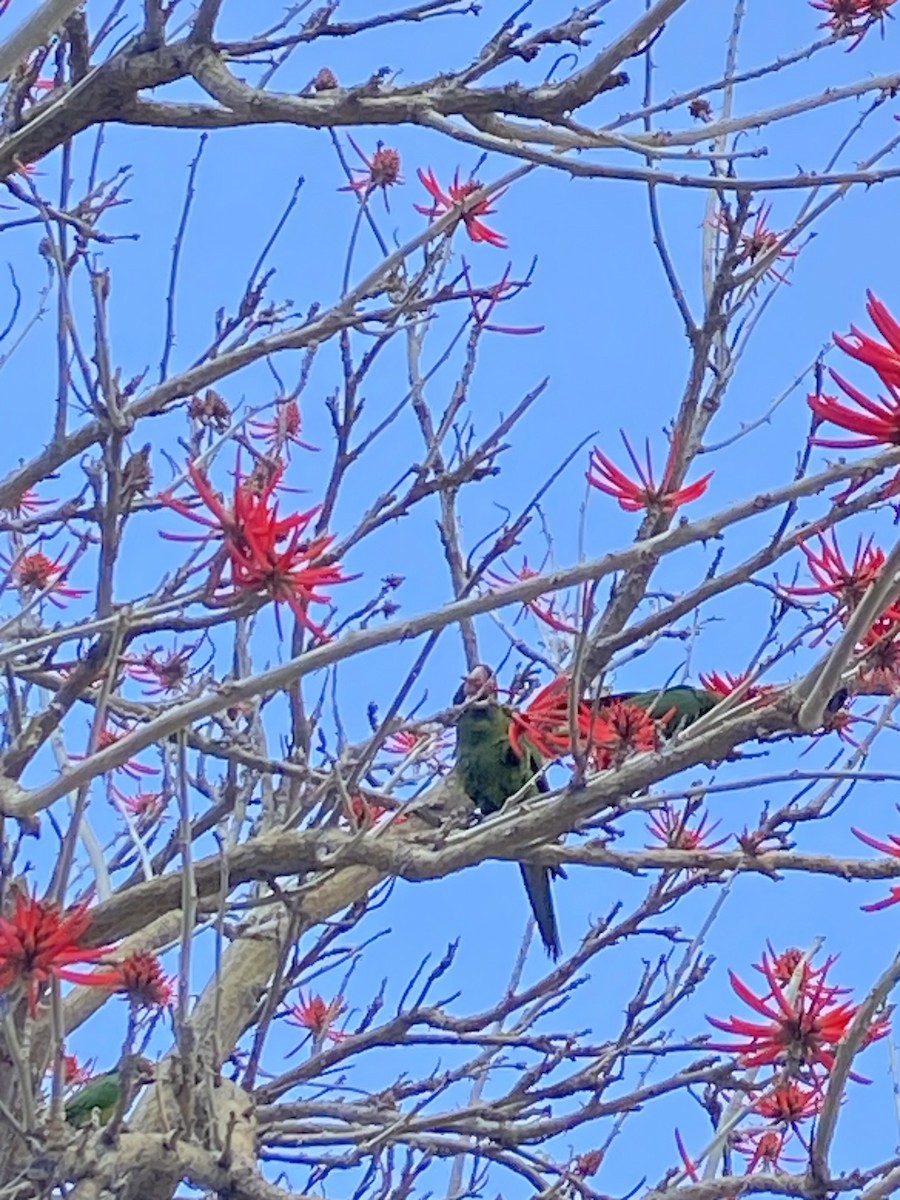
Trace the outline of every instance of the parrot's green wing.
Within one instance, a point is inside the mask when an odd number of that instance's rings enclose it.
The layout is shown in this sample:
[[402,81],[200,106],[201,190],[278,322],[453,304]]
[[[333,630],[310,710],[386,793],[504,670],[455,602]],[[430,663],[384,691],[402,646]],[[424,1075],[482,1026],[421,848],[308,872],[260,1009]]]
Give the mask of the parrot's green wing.
[[114,1071],[91,1080],[69,1100],[65,1107],[65,1116],[68,1123],[77,1127],[88,1126],[91,1122],[94,1109],[99,1110],[99,1124],[106,1124],[114,1113],[119,1096],[119,1073]]
[[614,700],[626,701],[643,709],[650,715],[659,718],[666,717],[663,730],[665,736],[670,737],[689,726],[714,708],[722,697],[706,689],[681,685],[642,692],[625,692],[600,697],[599,708]]

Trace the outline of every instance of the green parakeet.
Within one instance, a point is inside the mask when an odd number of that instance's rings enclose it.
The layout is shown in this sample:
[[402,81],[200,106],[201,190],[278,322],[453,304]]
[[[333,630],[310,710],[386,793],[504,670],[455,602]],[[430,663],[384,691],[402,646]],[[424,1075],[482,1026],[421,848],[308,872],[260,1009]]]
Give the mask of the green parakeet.
[[[537,751],[523,743],[524,755],[518,753],[509,742],[510,710],[498,703],[496,679],[487,666],[478,665],[468,675],[456,693],[454,704],[466,706],[457,721],[456,768],[464,791],[485,815],[499,811],[510,797],[527,788],[520,798],[524,799],[550,788],[543,776],[538,773],[543,765],[543,759]],[[550,887],[551,869],[521,862],[520,869],[540,935],[548,954],[556,960],[561,952]]]
[[[107,1124],[115,1112],[120,1093],[120,1070],[113,1070],[88,1081],[65,1105],[65,1118],[68,1123],[79,1128],[91,1125],[94,1110],[98,1110],[98,1124],[103,1125]],[[131,1083],[136,1087],[140,1087],[152,1080],[152,1064],[140,1057],[136,1063]]]
[[712,710],[725,697],[706,689],[680,685],[644,692],[623,692],[599,697],[598,708],[601,712],[604,705],[617,700],[636,705],[658,719],[671,713],[662,729],[665,736],[670,737],[687,727]]

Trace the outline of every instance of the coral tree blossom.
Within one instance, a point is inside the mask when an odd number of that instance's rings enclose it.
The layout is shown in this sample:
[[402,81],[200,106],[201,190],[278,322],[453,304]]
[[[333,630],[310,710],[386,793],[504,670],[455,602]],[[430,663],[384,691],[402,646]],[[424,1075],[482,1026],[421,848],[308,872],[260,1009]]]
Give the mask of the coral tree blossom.
[[645,443],[645,464],[639,462],[624,432],[619,431],[638,478],[637,482],[630,479],[597,447],[593,449],[586,477],[591,486],[613,497],[625,511],[636,512],[642,509],[671,513],[684,504],[692,501],[703,495],[714,472],[710,472],[691,484],[673,489],[674,464],[676,445],[672,445],[660,485],[654,482],[650,453],[649,438]]
[[838,544],[836,532],[832,528],[828,538],[818,534],[820,550],[818,554],[805,543],[801,543],[800,548],[805,556],[811,573],[816,582],[812,585],[783,587],[783,592],[793,596],[808,596],[831,595],[849,610],[855,608],[872,582],[878,578],[885,561],[884,551],[874,545],[871,537],[864,541],[861,536],[857,541],[852,563],[848,565]]
[[354,169],[361,177],[353,180],[351,184],[337,190],[344,191],[353,191],[363,199],[378,188],[382,189],[386,209],[389,209],[387,190],[391,186],[402,184],[403,180],[400,175],[401,163],[399,152],[379,142],[370,159],[348,134],[348,140],[359,157],[365,165],[365,170]]
[[699,820],[693,825],[689,824],[694,814],[688,807],[681,810],[665,802],[658,811],[654,812],[647,826],[648,832],[667,848],[679,850],[712,850],[721,846],[728,840],[727,836],[711,841],[707,840],[719,825],[719,820],[709,824],[709,814],[704,812],[698,814]]
[[[659,744],[658,723],[639,706],[618,700],[604,700],[596,709],[585,699],[577,700],[573,719],[570,710],[571,681],[563,673],[535,693],[526,708],[513,710],[508,739],[518,754],[523,755],[525,741],[547,759],[559,758],[575,752],[586,753],[594,770],[605,770],[619,766],[631,754],[655,750]],[[573,728],[577,744],[572,743]]]
[[62,556],[53,561],[41,551],[34,551],[17,557],[12,567],[12,573],[18,587],[29,592],[45,592],[52,603],[59,608],[65,607],[62,599],[78,599],[88,594],[87,590],[72,588],[64,583],[70,567],[61,563]]
[[311,994],[305,1002],[301,994],[298,1002],[290,1007],[285,1015],[289,1022],[311,1032],[315,1042],[320,1042],[327,1038],[333,1042],[341,1041],[346,1035],[331,1028],[333,1024],[345,1009],[343,998],[338,996],[327,1002],[319,995]]
[[[224,538],[224,547],[213,560],[208,587],[212,593],[220,586],[225,568],[230,569],[231,594],[222,598],[230,602],[245,593],[263,592],[278,603],[285,602],[303,626],[320,639],[327,636],[322,628],[311,621],[307,610],[311,603],[328,603],[331,597],[318,592],[322,587],[347,581],[338,563],[324,561],[334,536],[325,534],[309,538],[304,535],[319,510],[315,508],[279,519],[274,493],[283,476],[284,468],[279,462],[264,483],[242,477],[239,468],[235,471],[235,484],[232,506],[227,507],[202,469],[190,462],[188,471],[197,494],[215,519],[200,515],[187,503],[164,494],[161,498],[170,507],[189,519],[208,527],[207,537]],[[171,539],[181,540],[180,535],[165,534]]]
[[829,374],[853,405],[834,395],[815,394],[808,396],[808,404],[821,421],[831,423],[855,435],[851,438],[812,437],[812,444],[832,448],[868,448],[880,445],[900,444],[900,326],[882,302],[868,291],[866,305],[869,316],[878,331],[885,340],[881,343],[852,325],[849,336],[833,335],[835,344],[847,354],[875,371],[887,394],[873,400],[831,368]]
[[[530,601],[526,601],[524,605],[535,617],[555,631],[560,633],[574,635],[580,629],[574,618],[559,609],[557,597],[553,595],[546,599],[542,596]],[[540,571],[530,567],[526,557],[518,570],[513,569],[506,560],[502,560],[504,566],[511,575],[505,576],[497,572],[488,571],[485,576],[492,589],[502,589],[513,586],[517,583],[540,575]]]
[[699,677],[700,682],[704,689],[720,697],[725,698],[740,690],[740,700],[764,699],[772,696],[776,689],[771,684],[746,684],[751,672],[745,672],[734,674],[727,672],[700,672]]
[[848,51],[853,49],[860,43],[867,32],[876,24],[880,25],[883,37],[885,16],[894,17],[889,11],[897,0],[809,0],[812,7],[828,15],[819,27],[831,29],[835,37],[844,37],[855,36],[853,43],[848,47]]
[[[834,1065],[834,1051],[858,1010],[858,1006],[836,999],[842,990],[826,982],[828,973],[835,960],[830,958],[818,971],[801,970],[799,986],[780,979],[772,958],[764,952],[759,967],[769,986],[769,992],[763,996],[757,995],[731,970],[729,976],[733,991],[764,1021],[753,1021],[734,1016],[725,1021],[711,1016],[707,1018],[714,1027],[739,1039],[734,1043],[710,1044],[710,1048],[736,1054],[743,1066],[756,1067],[769,1064],[784,1067],[793,1075],[802,1067],[814,1074],[818,1069],[828,1073]],[[863,1045],[885,1036],[889,1028],[889,1019],[883,1018],[872,1023],[867,1031]]]
[[[867,845],[890,857],[900,858],[900,836],[890,833],[888,842],[881,841],[854,827],[852,829],[853,834]],[[878,901],[862,906],[863,911],[872,912],[886,908],[900,902],[900,885],[893,885],[890,889],[888,896]]]
[[[418,177],[432,198],[433,203],[429,206],[414,204],[415,210],[433,220],[455,209],[461,209],[469,197],[481,188],[482,184],[473,178],[460,183],[458,170],[446,193],[441,187],[431,168],[426,172],[419,168],[417,172]],[[498,191],[491,197],[477,202],[460,214],[469,237],[474,242],[486,242],[498,248],[506,248],[507,242],[501,234],[487,226],[481,218],[492,215],[494,211],[488,205],[502,195],[504,191]]]
[[71,970],[72,963],[94,963],[110,952],[108,947],[85,947],[80,944],[90,925],[87,904],[81,903],[64,912],[57,904],[20,892],[16,895],[12,914],[0,918],[0,989],[6,989],[18,983],[26,986],[29,1014],[35,1016],[41,987],[54,977],[69,982],[91,985],[104,982],[93,974]]
[[118,977],[115,989],[126,995],[134,1006],[140,1008],[160,1008],[170,1004],[173,992],[172,981],[166,976],[156,955],[147,951],[138,951],[125,958],[118,966],[116,970]]

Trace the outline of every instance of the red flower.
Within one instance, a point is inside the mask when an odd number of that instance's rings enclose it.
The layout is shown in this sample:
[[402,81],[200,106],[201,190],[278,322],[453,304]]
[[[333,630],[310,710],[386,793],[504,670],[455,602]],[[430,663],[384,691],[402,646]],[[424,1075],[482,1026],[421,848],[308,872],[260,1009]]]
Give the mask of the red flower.
[[[727,1022],[713,1017],[706,1017],[714,1027],[739,1038],[736,1044],[710,1044],[710,1048],[736,1054],[743,1066],[752,1067],[768,1064],[784,1066],[792,1073],[802,1066],[814,1071],[818,1067],[830,1072],[834,1063],[834,1050],[856,1014],[858,1006],[847,1003],[835,1003],[835,989],[826,983],[827,973],[835,960],[829,959],[821,970],[800,986],[791,999],[777,976],[767,954],[762,955],[761,969],[771,989],[766,997],[757,996],[733,971],[729,972],[730,983],[739,998],[765,1019],[765,1024],[732,1016]],[[870,1026],[863,1045],[887,1035],[889,1021],[884,1017]]]
[[714,472],[709,472],[693,483],[676,490],[671,490],[674,467],[674,443],[668,457],[661,484],[657,486],[654,482],[650,455],[649,438],[645,443],[645,466],[639,462],[624,432],[619,431],[640,482],[632,481],[605,455],[596,446],[591,454],[590,465],[586,477],[590,485],[613,497],[625,511],[636,512],[642,509],[672,513],[679,507],[703,495]]
[[[555,595],[545,602],[542,597],[526,602],[524,606],[537,618],[557,632],[568,634],[577,634],[580,628],[575,623],[575,618],[557,610],[557,599]],[[504,566],[510,573],[510,578],[491,571],[486,572],[486,578],[493,589],[501,589],[513,586],[518,582],[538,576],[541,572],[529,566],[526,557],[518,570],[513,569],[506,560],[502,560]]]
[[139,829],[145,829],[156,822],[161,816],[165,809],[167,801],[160,792],[151,792],[139,791],[130,796],[123,793],[113,784],[111,790],[116,800],[135,819]]
[[245,592],[263,592],[278,603],[286,602],[302,625],[319,638],[326,639],[325,631],[310,620],[307,609],[311,603],[328,603],[330,596],[317,594],[320,587],[349,580],[341,572],[339,564],[322,561],[334,539],[330,534],[307,539],[303,536],[319,508],[279,519],[273,495],[283,475],[283,464],[277,464],[268,479],[253,486],[236,471],[232,510],[226,508],[220,495],[214,491],[205,473],[190,462],[188,470],[198,495],[213,515],[213,520],[198,514],[185,502],[163,495],[163,502],[188,518],[208,527],[212,536],[224,538],[224,554],[220,552],[213,561],[208,587],[213,593],[221,582],[226,566],[230,568],[232,593],[223,599],[230,602]]
[[417,761],[429,762],[433,767],[440,769],[442,765],[441,757],[448,747],[448,739],[449,731],[436,726],[419,730],[399,730],[388,735],[384,740],[383,749],[388,753],[405,757],[411,756]]
[[365,171],[361,173],[361,178],[354,180],[350,185],[337,189],[341,191],[353,191],[364,199],[373,191],[380,187],[383,192],[385,207],[389,211],[387,188],[403,182],[400,176],[400,155],[396,150],[385,146],[379,141],[371,159],[366,156],[351,136],[347,139],[365,165]]
[[[91,1076],[95,1060],[91,1059],[86,1064],[79,1064],[75,1054],[63,1054],[63,1083],[66,1088],[83,1085]],[[52,1066],[50,1070],[52,1074]]]
[[[770,253],[777,245],[782,235],[766,227],[771,210],[771,203],[760,207],[755,214],[747,214],[755,216],[754,224],[749,232],[741,232],[738,243],[738,261],[754,264],[757,259]],[[782,283],[787,284],[787,279],[775,269],[774,263],[780,259],[794,259],[800,251],[782,247],[773,257],[772,263],[760,278],[772,277]],[[728,234],[729,230],[729,220],[725,213],[720,212],[716,226]]]
[[856,649],[857,653],[866,657],[860,672],[860,685],[867,692],[893,694],[900,686],[900,642],[897,637],[900,632],[900,606],[894,604],[885,611],[866,633]]
[[70,599],[83,597],[89,593],[86,589],[78,589],[67,586],[64,581],[72,565],[61,565],[62,554],[57,560],[52,560],[40,550],[18,556],[12,563],[12,575],[19,588],[30,595],[36,593],[46,593],[47,598],[58,608],[66,607],[58,597]]
[[776,690],[773,685],[765,684],[753,684],[744,686],[751,672],[745,672],[734,674],[727,672],[700,672],[699,679],[702,687],[708,691],[724,698],[741,689],[741,700],[747,700],[770,696]]
[[117,966],[118,982],[115,990],[128,996],[132,1005],[137,1008],[163,1008],[171,1002],[173,992],[172,980],[166,976],[156,955],[147,951],[138,951],[128,956]]
[[277,401],[274,419],[267,421],[249,421],[249,428],[253,435],[268,442],[273,452],[277,454],[287,444],[292,443],[305,450],[316,451],[318,448],[300,440],[302,421],[300,409],[296,399]]
[[785,1131],[762,1130],[754,1132],[747,1131],[738,1136],[737,1149],[747,1160],[746,1173],[751,1174],[760,1166],[770,1172],[782,1169],[781,1157],[787,1135]]
[[132,679],[152,686],[144,688],[144,693],[149,696],[176,693],[188,682],[192,673],[189,667],[189,659],[198,648],[200,643],[196,642],[186,647],[169,651],[164,658],[158,660],[156,656],[162,652],[161,648],[154,649],[138,659],[127,657],[122,660],[126,665],[126,674]]
[[[522,327],[490,324],[490,317],[498,304],[515,296],[528,284],[509,281],[512,264],[507,264],[499,283],[479,289],[472,283],[468,264],[462,259],[462,273],[467,286],[469,299],[471,303],[473,324],[476,330],[494,332],[513,335],[530,335],[542,332],[545,326]],[[484,310],[480,311],[478,305],[483,299]]]
[[720,823],[716,821],[707,828],[709,813],[703,813],[695,826],[689,827],[688,822],[694,814],[687,808],[680,812],[672,805],[665,803],[660,809],[653,813],[647,827],[650,834],[668,848],[679,850],[712,850],[718,848],[728,840],[727,836],[712,842],[704,840],[713,833]]
[[[130,759],[113,769],[119,771],[137,780],[142,776],[159,775],[159,769],[141,763],[135,759]],[[127,736],[130,730],[123,730],[119,732],[107,728],[101,731],[97,739],[97,751],[108,748]],[[69,758],[78,761],[84,760],[87,755],[72,753]]]
[[791,1124],[816,1116],[821,1109],[823,1100],[822,1091],[814,1088],[806,1088],[795,1082],[778,1083],[755,1102],[752,1107],[761,1116],[774,1122]]
[[884,20],[886,16],[894,16],[887,11],[897,0],[810,0],[811,6],[830,15],[820,24],[819,28],[830,28],[836,38],[856,35],[854,42],[848,47],[848,51],[853,49],[860,43],[867,32],[877,23],[881,25],[882,37],[884,33]]
[[604,1151],[600,1149],[595,1149],[576,1156],[570,1167],[571,1172],[579,1178],[587,1178],[596,1174],[604,1159]]
[[836,531],[829,530],[830,542],[822,535],[817,535],[821,549],[818,555],[805,543],[801,543],[800,548],[806,557],[810,571],[816,581],[815,585],[782,587],[785,593],[796,596],[809,596],[830,595],[835,597],[847,611],[855,608],[870,585],[879,576],[885,561],[884,551],[874,545],[872,536],[864,543],[862,537],[858,538],[852,564],[848,566],[837,541]]
[[[524,757],[526,753],[525,741],[547,760],[562,757],[571,752],[571,736],[569,714],[569,700],[570,682],[567,676],[561,675],[536,692],[524,710],[512,710],[509,731],[509,742],[520,757]],[[580,731],[584,729],[583,718],[587,711],[583,703],[579,703],[577,722]]]
[[[394,813],[395,810],[379,804],[357,794],[351,798],[350,807],[354,818],[359,825],[374,825],[385,815]],[[405,823],[409,818],[405,815],[394,816],[394,824]]]
[[[867,845],[889,856],[900,858],[900,835],[888,834],[889,842],[880,841],[852,826],[851,832]],[[878,911],[900,902],[900,885],[893,885],[890,889],[889,895],[881,900],[860,907],[867,912]]]
[[53,977],[70,982],[90,985],[100,982],[93,974],[70,970],[71,964],[95,962],[109,953],[109,947],[83,947],[79,944],[91,923],[86,903],[79,904],[64,912],[58,905],[18,891],[12,915],[0,917],[0,990],[18,983],[24,984],[27,991],[29,1015],[35,1017],[40,988]]
[[292,1005],[286,1015],[289,1022],[311,1032],[315,1043],[321,1042],[326,1039],[335,1042],[342,1040],[346,1035],[330,1028],[345,1009],[343,998],[339,995],[326,1004],[322,996],[311,994],[308,1001],[304,1001],[301,992],[298,1003]]
[[856,407],[852,408],[836,396],[815,394],[808,397],[808,405],[818,417],[859,436],[849,439],[811,438],[811,444],[832,448],[866,448],[880,445],[900,443],[900,326],[887,309],[871,292],[867,292],[867,311],[873,323],[885,339],[887,345],[869,337],[852,325],[849,337],[833,335],[836,344],[849,355],[874,369],[889,395],[872,400],[831,368],[830,375]]
[[26,517],[36,515],[40,508],[49,506],[58,502],[53,500],[39,498],[35,490],[28,488],[16,500],[12,501],[6,510],[13,516],[20,519]]
[[[605,770],[619,767],[625,759],[636,753],[651,752],[659,748],[659,723],[640,706],[621,700],[601,701],[602,707],[595,713],[591,714],[589,706],[583,705],[581,725],[586,725],[585,731],[592,763],[596,770]],[[663,723],[670,714],[662,715]]]
[[[463,205],[469,196],[483,187],[476,179],[470,179],[461,183],[457,171],[447,193],[443,192],[431,168],[426,172],[419,168],[416,173],[434,201],[431,206],[414,205],[417,212],[433,219]],[[507,243],[504,237],[484,224],[480,218],[494,214],[490,204],[504,194],[505,189],[494,194],[490,199],[483,199],[460,214],[469,237],[474,242],[486,242],[498,248],[506,248]]]

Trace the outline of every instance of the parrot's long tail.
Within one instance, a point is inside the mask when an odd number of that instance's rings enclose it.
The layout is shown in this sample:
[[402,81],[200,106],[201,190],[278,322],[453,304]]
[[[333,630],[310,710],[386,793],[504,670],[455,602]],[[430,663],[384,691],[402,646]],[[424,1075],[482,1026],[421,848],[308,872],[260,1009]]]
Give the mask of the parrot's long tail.
[[557,924],[553,905],[550,882],[552,873],[548,867],[521,863],[520,868],[531,906],[543,944],[549,956],[554,960],[560,957],[561,949]]

